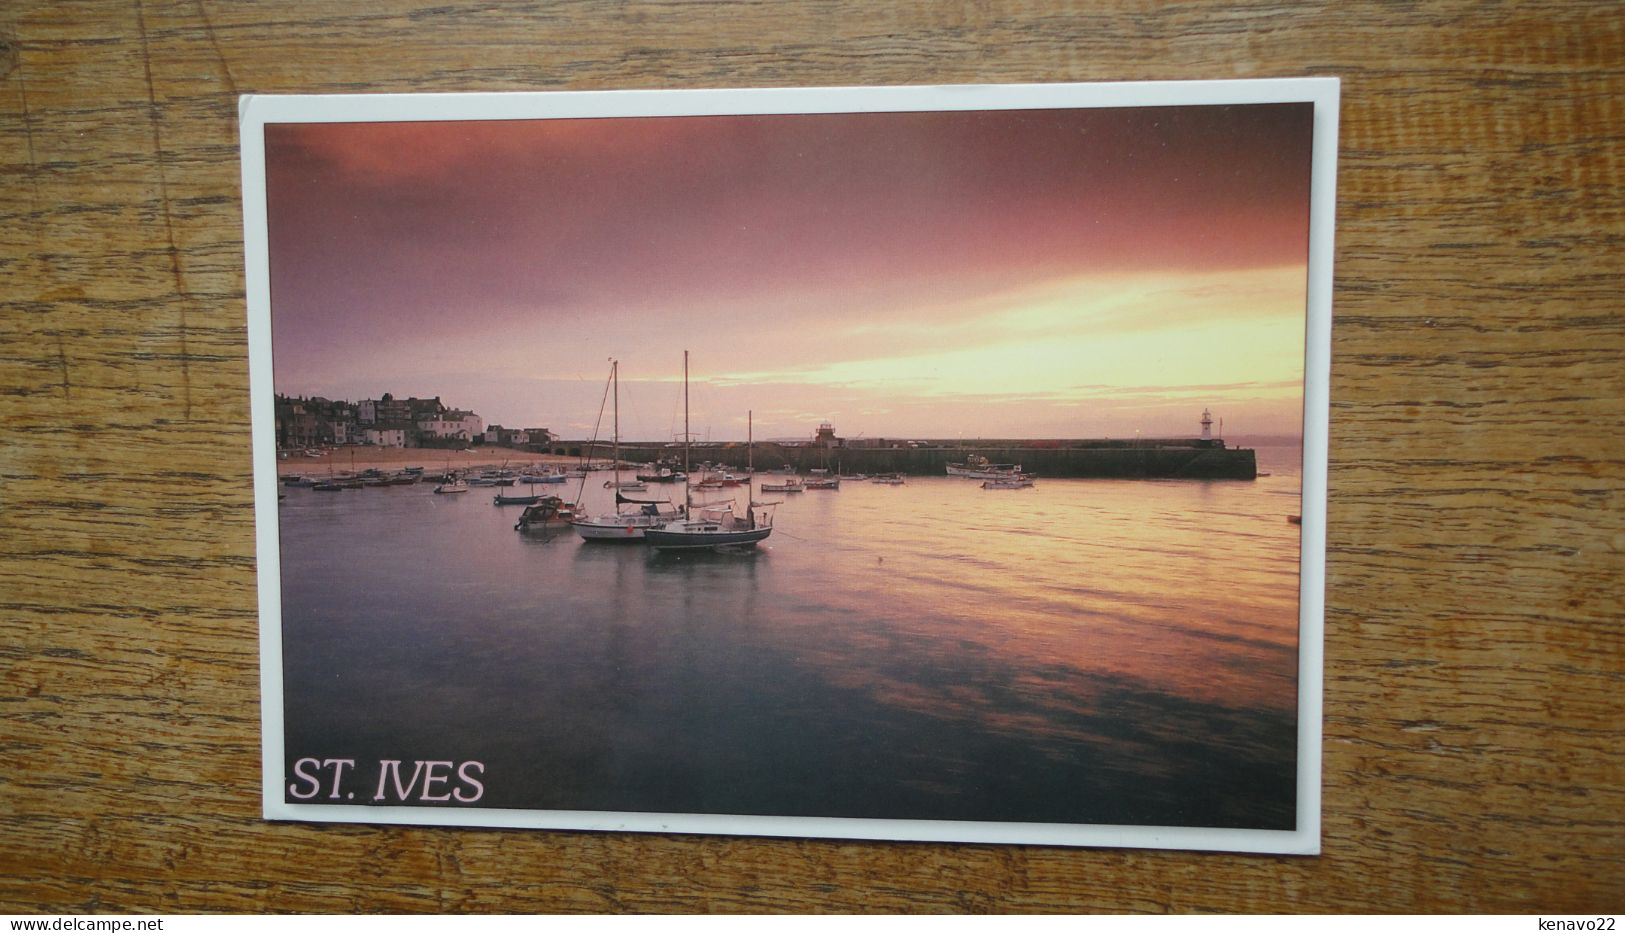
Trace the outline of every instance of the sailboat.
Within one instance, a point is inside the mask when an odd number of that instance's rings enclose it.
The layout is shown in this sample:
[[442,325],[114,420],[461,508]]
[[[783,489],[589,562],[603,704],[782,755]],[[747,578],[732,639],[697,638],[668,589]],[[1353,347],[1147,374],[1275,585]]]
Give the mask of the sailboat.
[[351,471],[342,475],[342,478],[336,478],[333,473],[332,462],[330,457],[328,466],[329,478],[324,482],[318,482],[311,485],[312,491],[331,492],[362,488],[362,481],[355,477],[354,469],[355,461],[353,449],[350,453],[351,465]]
[[[694,507],[691,499],[692,491],[685,488],[685,518],[645,529],[644,540],[656,550],[694,550],[730,547],[752,547],[769,536],[772,530],[771,506],[776,504],[750,501],[743,517],[735,514],[733,500]],[[690,444],[688,384],[688,351],[684,351],[684,474],[689,471]]]
[[[616,513],[574,520],[571,524],[585,541],[642,541],[645,529],[683,517],[684,512],[673,509],[662,509],[661,505],[672,506],[668,500],[647,500],[628,498],[622,494],[622,489],[646,489],[641,482],[619,480],[618,414],[618,361],[612,361],[611,382],[614,388],[613,461],[615,465],[614,480],[606,481],[605,486],[616,490]],[[622,511],[622,505],[637,505],[637,510],[633,512]]]
[[433,493],[438,494],[446,494],[465,493],[470,491],[470,484],[457,473],[451,471],[448,458],[446,470],[441,479],[440,483],[434,488]]
[[618,411],[618,361],[612,360],[611,380],[613,387],[612,459],[610,468],[612,473],[612,478],[604,483],[605,488],[640,491],[648,487],[640,480],[621,480],[620,473]]

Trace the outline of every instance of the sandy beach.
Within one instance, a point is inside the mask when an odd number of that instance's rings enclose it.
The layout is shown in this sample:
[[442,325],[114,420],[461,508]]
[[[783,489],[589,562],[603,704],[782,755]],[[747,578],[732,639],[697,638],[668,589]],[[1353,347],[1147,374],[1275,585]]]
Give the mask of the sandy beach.
[[447,469],[461,469],[527,465],[535,463],[576,466],[580,458],[528,452],[499,447],[450,450],[427,448],[402,448],[367,446],[348,446],[324,450],[314,457],[291,451],[286,459],[279,459],[276,466],[279,476],[299,474],[320,474],[377,468],[387,471],[400,470],[407,466],[423,466],[427,472],[438,472]]

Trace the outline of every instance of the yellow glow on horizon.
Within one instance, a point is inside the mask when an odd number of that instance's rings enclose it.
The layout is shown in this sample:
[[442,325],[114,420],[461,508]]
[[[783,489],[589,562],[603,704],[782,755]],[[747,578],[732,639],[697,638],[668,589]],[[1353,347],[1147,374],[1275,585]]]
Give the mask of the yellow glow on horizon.
[[1076,401],[1114,390],[1152,390],[1176,395],[1181,387],[1245,386],[1253,397],[1288,398],[1301,394],[1305,296],[1302,266],[1232,272],[1093,276],[1051,283],[969,309],[950,309],[936,323],[911,313],[894,322],[883,315],[849,330],[850,346],[875,353],[820,364],[784,366],[776,370],[727,373],[720,382],[808,384],[874,390],[912,396],[1014,395]]

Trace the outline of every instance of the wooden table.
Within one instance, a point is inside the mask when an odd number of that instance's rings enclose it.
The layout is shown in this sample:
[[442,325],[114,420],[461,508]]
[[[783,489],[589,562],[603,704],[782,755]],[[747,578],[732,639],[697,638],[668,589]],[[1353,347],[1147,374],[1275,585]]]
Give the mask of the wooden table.
[[[1619,912],[1625,905],[1625,633],[1621,619],[1625,541],[1625,197],[1625,17],[1605,3],[1136,5],[1095,13],[1042,3],[407,3],[10,3],[0,10],[0,276],[0,911],[1400,911]],[[1344,78],[1335,307],[1322,857],[1276,858],[1180,853],[266,824],[259,819],[258,679],[236,112],[239,92],[439,91],[1006,82],[1330,75]]]

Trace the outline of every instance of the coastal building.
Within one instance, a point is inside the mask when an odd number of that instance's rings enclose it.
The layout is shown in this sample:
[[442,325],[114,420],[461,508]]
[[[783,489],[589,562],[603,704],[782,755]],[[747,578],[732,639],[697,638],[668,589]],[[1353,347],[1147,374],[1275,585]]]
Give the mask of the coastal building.
[[531,443],[533,438],[527,429],[513,429],[505,428],[499,425],[492,425],[485,430],[483,436],[485,444],[517,447]]
[[278,446],[285,449],[299,449],[317,446],[319,442],[319,427],[317,418],[296,404],[283,409],[279,407],[276,419],[276,432]]
[[281,449],[298,449],[347,443],[354,437],[355,408],[347,402],[330,400],[322,397],[299,398],[277,395],[274,402],[276,442]]
[[380,398],[363,400],[356,404],[356,420],[361,424],[367,425],[385,423],[414,422],[446,413],[447,409],[438,396],[428,399],[414,397],[399,399],[386,392]]
[[407,446],[408,431],[401,428],[379,428],[375,427],[364,429],[361,433],[364,443],[374,446],[403,448]]
[[452,409],[419,418],[415,422],[418,429],[425,437],[459,440],[467,442],[478,436],[483,437],[486,428],[482,418],[470,411]]

